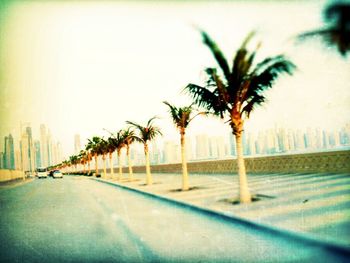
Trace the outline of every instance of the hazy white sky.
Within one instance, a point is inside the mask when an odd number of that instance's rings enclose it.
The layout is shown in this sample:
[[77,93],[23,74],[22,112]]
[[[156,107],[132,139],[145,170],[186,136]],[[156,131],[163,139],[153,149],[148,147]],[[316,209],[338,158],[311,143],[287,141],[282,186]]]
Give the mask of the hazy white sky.
[[[181,91],[189,82],[202,84],[204,68],[216,65],[211,54],[201,41],[200,35],[193,26],[202,27],[215,39],[230,61],[243,38],[252,30],[257,30],[255,45],[259,40],[263,43],[258,60],[266,56],[284,53],[298,66],[298,70],[293,77],[283,76],[268,94],[268,103],[253,113],[245,128],[250,131],[269,128],[277,124],[295,128],[318,127],[337,128],[350,121],[350,67],[349,59],[341,58],[336,51],[323,45],[316,39],[296,45],[293,37],[299,33],[322,26],[322,12],[325,1],[181,1],[147,1],[143,2],[83,1],[12,1],[0,10],[0,94],[1,138],[10,132],[18,138],[20,122],[30,122],[35,136],[39,135],[39,124],[44,123],[49,126],[54,137],[62,142],[66,152],[73,152],[74,133],[81,134],[83,145],[87,137],[107,135],[103,128],[115,131],[125,127],[126,120],[144,123],[155,114],[161,118],[158,123],[166,137],[175,137],[177,133],[168,116],[167,107],[161,102],[165,100],[180,106],[191,102]],[[188,134],[207,132],[211,134],[227,133],[230,129],[217,120],[195,120]]]

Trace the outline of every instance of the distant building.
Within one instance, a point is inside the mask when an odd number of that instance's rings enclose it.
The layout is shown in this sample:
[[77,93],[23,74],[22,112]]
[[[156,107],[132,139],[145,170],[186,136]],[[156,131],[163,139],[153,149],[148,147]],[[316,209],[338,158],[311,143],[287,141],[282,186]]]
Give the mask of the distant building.
[[35,140],[34,142],[35,156],[36,167],[42,167],[41,158],[41,149],[40,142],[39,140]]
[[52,138],[50,130],[48,128],[47,137],[47,150],[48,162],[48,166],[50,166],[54,164],[53,161],[53,151],[52,153],[53,145]]
[[214,136],[209,138],[209,156],[212,158],[223,158],[225,155],[225,147],[224,138],[221,136]]
[[25,171],[29,171],[31,170],[30,159],[30,154],[29,156],[30,148],[29,141],[27,133],[23,133],[21,137],[20,145],[21,157],[21,165],[23,170]]
[[48,157],[48,145],[47,130],[45,125],[41,123],[40,128],[40,148],[41,164],[44,168],[45,167],[49,166]]
[[150,150],[149,148],[150,154],[150,163],[153,164],[158,164],[162,162],[162,156],[161,151],[157,145],[155,141],[152,141],[150,145]]
[[15,169],[15,159],[14,146],[14,142],[13,138],[11,134],[8,135],[10,136],[6,136],[5,138],[5,142],[4,161],[4,168],[7,169]]
[[205,159],[209,157],[209,142],[208,137],[206,134],[196,135],[196,159]]
[[16,150],[15,151],[15,169],[18,170],[23,170],[22,165],[21,155],[21,151],[18,149]]
[[4,166],[5,158],[4,157],[4,153],[2,152],[0,152],[0,169],[5,169]]
[[234,156],[236,155],[236,144],[234,134],[233,136],[232,132],[229,132],[229,155]]
[[81,141],[79,133],[78,135],[77,133],[74,137],[74,148],[75,154],[79,154],[81,149]]
[[179,145],[175,144],[175,142],[173,141],[165,141],[164,144],[164,163],[176,163],[180,161],[180,149]]

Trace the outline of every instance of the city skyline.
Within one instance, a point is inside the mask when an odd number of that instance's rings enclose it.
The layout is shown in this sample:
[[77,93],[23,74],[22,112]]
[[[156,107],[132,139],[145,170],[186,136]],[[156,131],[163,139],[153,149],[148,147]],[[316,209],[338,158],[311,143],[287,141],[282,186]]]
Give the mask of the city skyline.
[[[322,151],[348,149],[350,146],[350,123],[348,123],[337,131],[331,131],[318,128],[308,128],[304,130],[298,129],[286,129],[282,127],[275,126],[275,128],[260,131],[256,133],[248,132],[243,134],[243,151],[246,156],[265,156],[279,154],[295,154]],[[29,123],[22,123],[21,126],[22,135],[18,141],[10,134],[1,140],[0,157],[0,169],[22,169],[26,171],[33,171],[38,167],[47,167],[58,164],[85,149],[85,145],[80,145],[80,134],[74,134],[74,142],[75,152],[70,154],[63,154],[60,142],[53,139],[49,129],[45,124],[41,124],[39,128],[40,132],[40,138],[33,137],[33,130]],[[186,152],[188,161],[219,160],[236,157],[236,150],[234,138],[231,132],[227,132],[226,134],[218,136],[203,133],[186,136]],[[159,138],[150,143],[150,158],[151,164],[179,163],[181,161],[179,140]],[[133,165],[144,165],[144,154],[142,145],[136,142],[131,145],[131,158]],[[114,155],[113,162],[113,167],[119,166],[117,160]],[[122,165],[127,166],[126,158],[122,157]],[[99,158],[99,166],[103,165],[103,160]],[[125,155],[125,149],[121,152]]]
[[39,167],[48,167],[56,164],[62,162],[65,157],[63,156],[62,149],[60,142],[53,138],[50,131],[45,124],[41,124],[38,128],[40,136],[33,136],[33,131],[30,123],[21,123],[20,125],[18,138],[9,133],[9,135],[4,137],[4,143],[1,139],[0,146],[0,169],[20,170],[27,171],[34,171]]
[[[141,123],[156,115],[160,117],[156,124],[163,130],[164,140],[177,138],[178,134],[161,102],[165,100],[178,105],[190,104],[190,99],[180,91],[190,82],[199,83],[203,82],[203,71],[206,67],[215,65],[210,53],[202,43],[196,26],[204,29],[215,39],[228,57],[236,50],[244,37],[252,30],[257,29],[256,42],[262,41],[261,56],[284,53],[299,67],[294,76],[281,78],[268,93],[268,101],[263,107],[257,108],[245,125],[247,133],[273,128],[277,124],[287,129],[292,128],[300,129],[315,128],[337,130],[349,122],[350,111],[349,76],[350,67],[347,58],[341,58],[336,51],[323,45],[318,39],[296,44],[292,38],[301,32],[322,26],[322,11],[328,1],[288,2],[270,1],[266,4],[260,1],[238,2],[220,2],[160,3],[156,2],[124,3],[100,3],[96,1],[86,4],[80,2],[61,5],[58,1],[41,5],[33,0],[25,3],[16,2],[0,7],[1,16],[0,45],[1,69],[0,86],[1,124],[0,131],[1,138],[11,133],[16,140],[22,135],[16,131],[19,121],[30,121],[35,128],[44,123],[51,127],[52,136],[61,141],[65,155],[74,154],[74,134],[80,134],[82,146],[93,136],[108,136],[104,128],[114,132],[126,127],[125,120]],[[200,134],[204,127],[208,134],[220,136],[231,129],[220,120],[210,119],[196,119],[187,131],[192,135]],[[34,136],[39,137],[40,132],[33,130]],[[298,20],[292,19],[298,14]]]

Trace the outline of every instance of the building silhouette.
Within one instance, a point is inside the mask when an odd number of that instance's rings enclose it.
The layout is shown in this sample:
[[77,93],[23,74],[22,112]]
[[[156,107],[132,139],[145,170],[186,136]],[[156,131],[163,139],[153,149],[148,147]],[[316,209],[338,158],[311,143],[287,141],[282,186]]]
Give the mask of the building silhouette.
[[[21,124],[21,129],[22,133],[21,137],[20,146],[21,155],[22,169],[25,171],[29,171],[34,172],[36,167],[35,162],[35,153],[33,139],[32,134],[32,130],[29,123],[25,123],[27,124]],[[22,128],[25,127],[24,129]]]
[[41,151],[40,142],[39,140],[35,140],[34,142],[35,156],[36,167],[42,167],[41,158]]
[[209,157],[209,143],[208,136],[205,134],[201,134],[196,136],[196,159],[205,159]]
[[76,134],[74,137],[74,150],[75,154],[79,154],[81,149],[81,139],[79,134]]
[[10,136],[5,136],[4,142],[4,158],[3,156],[4,161],[3,165],[5,169],[9,169],[14,170],[15,168],[15,157],[14,146],[14,142],[13,138],[11,134],[8,135]]
[[48,155],[49,151],[48,146],[47,129],[45,125],[41,123],[40,128],[40,150],[41,162],[41,166],[46,167],[50,166],[49,165],[49,159]]

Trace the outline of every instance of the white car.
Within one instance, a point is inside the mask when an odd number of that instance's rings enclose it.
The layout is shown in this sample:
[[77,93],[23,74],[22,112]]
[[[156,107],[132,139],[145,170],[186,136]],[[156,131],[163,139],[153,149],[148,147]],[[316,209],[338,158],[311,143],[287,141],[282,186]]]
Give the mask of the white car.
[[47,169],[45,168],[37,168],[36,173],[37,177],[40,178],[47,178],[48,174],[47,176]]
[[63,178],[63,174],[58,170],[53,171],[53,175],[52,173],[53,178]]

